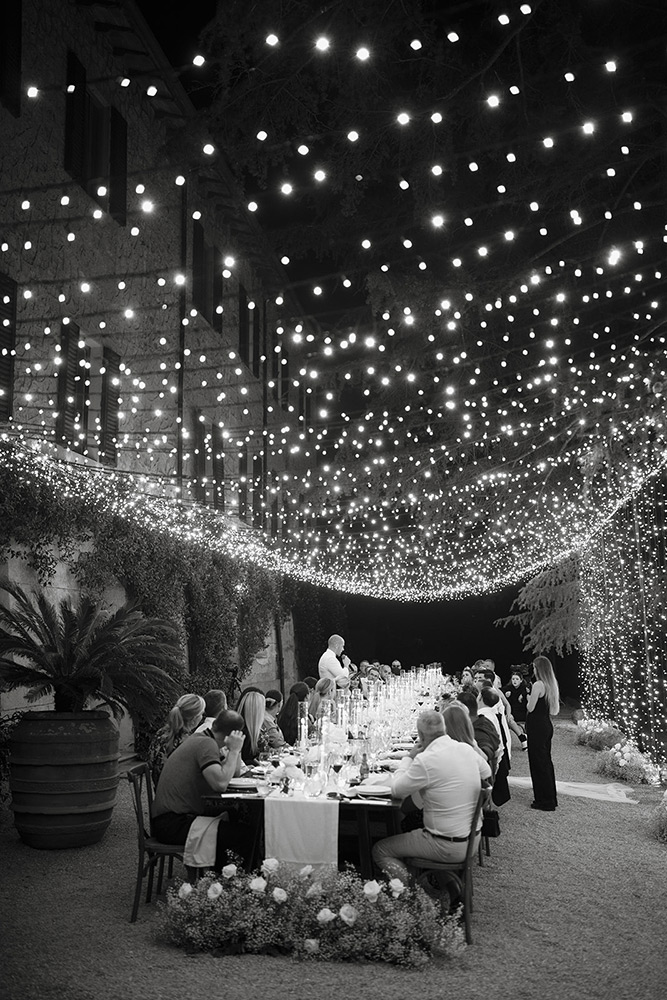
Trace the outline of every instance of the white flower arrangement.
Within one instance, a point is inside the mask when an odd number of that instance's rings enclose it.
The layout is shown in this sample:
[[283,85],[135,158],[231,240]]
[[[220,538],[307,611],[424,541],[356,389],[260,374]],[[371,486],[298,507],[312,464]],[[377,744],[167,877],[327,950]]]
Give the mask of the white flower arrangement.
[[288,954],[301,959],[382,961],[409,966],[421,966],[435,956],[455,958],[465,949],[464,937],[457,916],[443,915],[435,902],[419,887],[408,887],[397,877],[387,881],[365,880],[352,870],[327,872],[313,879],[312,866],[305,866],[297,873],[273,859],[265,859],[258,873],[247,873],[228,864],[219,875],[206,875],[193,886],[188,882],[170,891],[162,913],[163,928],[169,941],[190,951],[208,951],[216,954],[255,953]]

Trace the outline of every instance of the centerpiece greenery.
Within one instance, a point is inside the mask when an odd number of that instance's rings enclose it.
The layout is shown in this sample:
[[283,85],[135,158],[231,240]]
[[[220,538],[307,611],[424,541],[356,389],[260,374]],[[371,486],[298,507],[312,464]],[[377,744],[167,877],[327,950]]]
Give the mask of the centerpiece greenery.
[[191,952],[211,952],[218,955],[242,953],[290,954],[296,958],[308,959],[387,962],[412,967],[422,966],[434,957],[456,958],[465,948],[464,936],[456,915],[442,914],[439,906],[418,886],[410,888],[397,879],[387,881],[363,880],[354,870],[330,871],[319,876],[309,865],[296,872],[274,859],[266,858],[259,872],[248,874],[230,863],[219,876],[209,874],[193,885],[186,883],[169,891],[167,902],[162,911],[162,931],[170,942]]

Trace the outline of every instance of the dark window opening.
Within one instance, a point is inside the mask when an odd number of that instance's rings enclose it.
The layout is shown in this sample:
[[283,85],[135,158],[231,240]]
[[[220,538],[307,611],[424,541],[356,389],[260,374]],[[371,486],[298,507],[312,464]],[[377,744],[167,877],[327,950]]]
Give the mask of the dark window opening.
[[125,225],[127,209],[127,125],[121,114],[114,108],[106,106],[88,87],[85,68],[73,53],[69,51],[67,61],[64,167],[68,173],[121,225]]
[[0,103],[15,117],[19,117],[21,110],[21,72],[22,50],[22,5],[21,0],[4,0],[0,6]]

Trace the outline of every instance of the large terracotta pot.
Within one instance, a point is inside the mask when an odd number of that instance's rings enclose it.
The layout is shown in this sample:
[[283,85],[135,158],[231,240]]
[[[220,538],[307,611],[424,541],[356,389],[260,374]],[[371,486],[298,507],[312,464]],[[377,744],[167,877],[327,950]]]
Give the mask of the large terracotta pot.
[[26,712],[13,731],[10,744],[10,786],[15,825],[23,842],[34,848],[57,849],[82,846],[99,842],[109,825],[118,787],[119,733],[112,720],[105,712],[57,713],[52,711]]

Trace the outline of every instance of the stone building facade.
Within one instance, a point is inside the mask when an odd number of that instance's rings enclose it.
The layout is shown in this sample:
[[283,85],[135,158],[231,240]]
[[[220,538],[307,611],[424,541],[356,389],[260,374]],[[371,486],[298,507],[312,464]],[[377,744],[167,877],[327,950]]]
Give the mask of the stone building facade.
[[[220,150],[214,149],[184,90],[134,3],[99,4],[69,0],[5,0],[0,17],[0,436],[24,442],[57,461],[87,466],[109,477],[132,477],[146,493],[207,505],[252,530],[280,531],[283,515],[280,485],[295,459],[281,428],[287,423],[305,440],[312,398],[291,372],[283,337],[299,308],[282,290],[284,275],[263,234],[246,210]],[[293,643],[288,629],[284,637],[287,684],[293,677]],[[271,654],[262,658],[262,682],[269,684]],[[59,573],[55,587],[70,590],[73,582]]]

